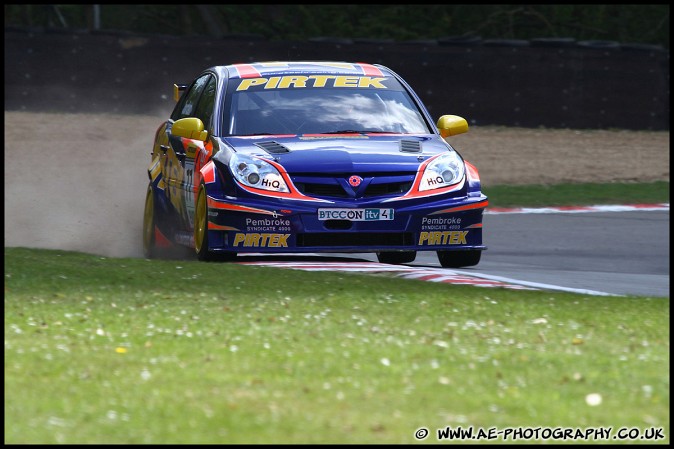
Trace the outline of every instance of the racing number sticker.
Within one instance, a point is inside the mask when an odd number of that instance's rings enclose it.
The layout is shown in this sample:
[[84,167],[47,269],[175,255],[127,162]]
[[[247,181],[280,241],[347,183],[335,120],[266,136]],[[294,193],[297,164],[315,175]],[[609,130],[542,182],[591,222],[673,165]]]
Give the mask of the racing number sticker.
[[196,168],[195,165],[196,159],[203,150],[203,148],[198,141],[184,139],[183,142],[185,145],[184,174],[182,189],[185,206],[190,227],[192,227],[194,218],[196,189],[199,187],[196,185],[195,172]]

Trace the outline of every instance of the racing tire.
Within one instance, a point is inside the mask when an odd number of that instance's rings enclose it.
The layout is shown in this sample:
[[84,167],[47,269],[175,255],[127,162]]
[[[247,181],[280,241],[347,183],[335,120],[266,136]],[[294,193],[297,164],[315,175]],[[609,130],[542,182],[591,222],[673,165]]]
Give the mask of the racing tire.
[[477,265],[480,260],[482,251],[478,250],[467,250],[465,251],[437,251],[438,260],[443,268],[458,268]]
[[237,257],[235,252],[216,253],[209,251],[208,234],[208,218],[207,195],[205,185],[201,184],[198,194],[195,209],[194,232],[194,239],[195,249],[198,260],[203,261],[232,261]]
[[376,253],[379,263],[399,265],[399,264],[412,263],[416,258],[416,251],[387,251],[385,252],[378,252]]
[[154,196],[151,183],[147,189],[144,211],[143,222],[143,253],[145,258],[153,258],[157,257],[157,250],[155,237],[156,217],[156,208],[154,202]]
[[207,196],[204,184],[201,184],[199,190],[195,207],[194,230],[194,241],[197,258],[202,261],[210,261],[214,259],[213,254],[209,251],[208,238],[208,217]]

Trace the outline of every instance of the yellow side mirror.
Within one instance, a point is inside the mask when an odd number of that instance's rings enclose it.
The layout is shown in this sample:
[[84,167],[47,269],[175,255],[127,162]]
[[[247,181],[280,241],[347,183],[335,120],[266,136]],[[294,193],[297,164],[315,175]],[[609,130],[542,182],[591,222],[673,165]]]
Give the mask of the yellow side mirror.
[[468,132],[468,125],[467,121],[463,118],[459,116],[453,115],[444,115],[439,118],[437,122],[437,126],[439,130],[442,137],[444,138]]
[[204,130],[204,123],[199,118],[191,117],[180,119],[173,123],[171,130],[172,134],[182,137],[201,141],[205,141],[208,136],[208,132]]

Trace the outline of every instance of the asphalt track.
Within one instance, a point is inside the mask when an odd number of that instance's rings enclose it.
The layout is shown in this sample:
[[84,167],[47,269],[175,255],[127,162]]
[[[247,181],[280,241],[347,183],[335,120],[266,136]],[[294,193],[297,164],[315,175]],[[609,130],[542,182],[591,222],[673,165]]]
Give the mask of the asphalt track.
[[[569,214],[514,214],[484,215],[483,239],[488,248],[477,266],[469,269],[456,270],[467,274],[477,273],[534,283],[558,286],[573,289],[598,291],[611,294],[665,297],[669,297],[669,211],[631,211],[627,212],[605,212]],[[420,253],[413,265],[438,265],[433,253]]]
[[[624,295],[669,297],[669,208],[665,210],[642,210],[619,212],[484,214],[484,241],[488,248],[477,266],[463,269],[441,270],[435,252],[419,252],[416,261],[406,266],[432,269],[434,275],[440,271],[464,275],[469,278],[498,281],[506,284],[527,286],[535,288],[604,295]],[[315,257],[269,257],[239,257],[244,261],[281,266],[321,269],[321,263],[328,269],[336,268],[327,264],[342,262],[376,262],[376,255],[364,253],[321,255],[317,263]],[[373,266],[357,266],[357,271],[376,270]],[[340,264],[341,269],[348,265]]]

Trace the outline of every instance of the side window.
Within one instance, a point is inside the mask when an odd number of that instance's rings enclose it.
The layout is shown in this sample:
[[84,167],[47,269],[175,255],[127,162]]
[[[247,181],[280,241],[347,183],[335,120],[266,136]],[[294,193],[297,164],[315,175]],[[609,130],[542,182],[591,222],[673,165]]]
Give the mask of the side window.
[[171,116],[171,119],[176,120],[187,117],[193,117],[196,105],[211,75],[204,75],[196,80],[187,92],[184,93],[176,108]]
[[194,115],[202,120],[207,130],[211,130],[211,119],[215,103],[216,89],[216,78],[211,76],[201,96]]

